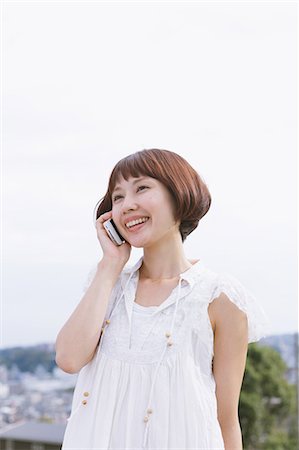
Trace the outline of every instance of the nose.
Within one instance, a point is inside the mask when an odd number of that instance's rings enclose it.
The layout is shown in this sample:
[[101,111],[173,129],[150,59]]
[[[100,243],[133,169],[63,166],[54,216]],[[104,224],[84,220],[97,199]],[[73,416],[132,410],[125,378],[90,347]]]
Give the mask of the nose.
[[125,211],[134,210],[138,207],[137,206],[134,196],[127,194],[124,198],[122,204],[122,214],[124,214],[127,212]]

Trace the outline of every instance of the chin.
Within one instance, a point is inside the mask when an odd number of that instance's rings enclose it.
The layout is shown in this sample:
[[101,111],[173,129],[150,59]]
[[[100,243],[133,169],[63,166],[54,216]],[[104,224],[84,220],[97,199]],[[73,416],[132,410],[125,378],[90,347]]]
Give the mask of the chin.
[[128,241],[131,246],[135,248],[145,248],[150,246],[151,244],[146,241],[142,239],[140,239],[140,243],[136,240],[134,243],[134,239],[130,239],[130,241]]
[[130,245],[135,248],[144,248],[145,247],[144,244],[138,244],[137,242],[137,244],[129,242]]

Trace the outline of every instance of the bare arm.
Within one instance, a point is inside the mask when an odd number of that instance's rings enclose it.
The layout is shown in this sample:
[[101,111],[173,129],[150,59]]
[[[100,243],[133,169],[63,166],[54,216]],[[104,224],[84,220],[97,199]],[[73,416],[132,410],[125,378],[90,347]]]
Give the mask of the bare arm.
[[98,264],[96,273],[88,289],[78,305],[57,336],[55,345],[56,353],[56,362],[59,367],[66,372],[71,373],[76,373],[92,359],[98,343],[110,296],[113,288],[121,271],[121,266],[115,267],[115,261],[106,260],[102,259]]
[[239,398],[245,369],[248,346],[248,324],[246,314],[233,304],[230,299],[223,293],[209,305],[209,312],[214,331],[214,348],[213,371],[216,384],[216,390],[218,419],[221,429],[226,450],[243,450],[241,430],[239,422],[238,411]]

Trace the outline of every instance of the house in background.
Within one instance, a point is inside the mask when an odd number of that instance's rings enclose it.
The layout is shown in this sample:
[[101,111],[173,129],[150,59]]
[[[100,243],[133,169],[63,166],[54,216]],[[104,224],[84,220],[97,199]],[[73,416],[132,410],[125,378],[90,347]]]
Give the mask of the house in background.
[[12,425],[11,425],[4,429],[0,430],[0,450],[61,450],[62,443],[66,425],[62,424],[50,424],[38,422],[24,422]]

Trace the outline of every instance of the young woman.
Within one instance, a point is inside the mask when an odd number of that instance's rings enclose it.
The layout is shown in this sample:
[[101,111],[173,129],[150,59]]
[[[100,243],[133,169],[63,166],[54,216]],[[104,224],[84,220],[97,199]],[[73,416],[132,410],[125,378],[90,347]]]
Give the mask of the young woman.
[[[208,268],[201,259],[189,260],[184,253],[183,243],[210,208],[211,196],[203,180],[184,158],[168,150],[151,149],[137,152],[120,160],[111,173],[107,192],[96,207],[96,228],[103,255],[92,274],[92,278],[81,301],[58,335],[56,343],[56,362],[66,372],[75,373],[80,371],[74,392],[71,415],[68,419],[62,449],[121,449],[242,450],[242,438],[238,415],[238,403],[245,368],[248,344],[266,335],[267,317],[252,295],[237,279],[228,274],[219,274]],[[102,224],[111,217],[126,242],[118,246],[112,242]],[[129,259],[132,246],[143,249],[143,255],[133,267],[124,267]]]

